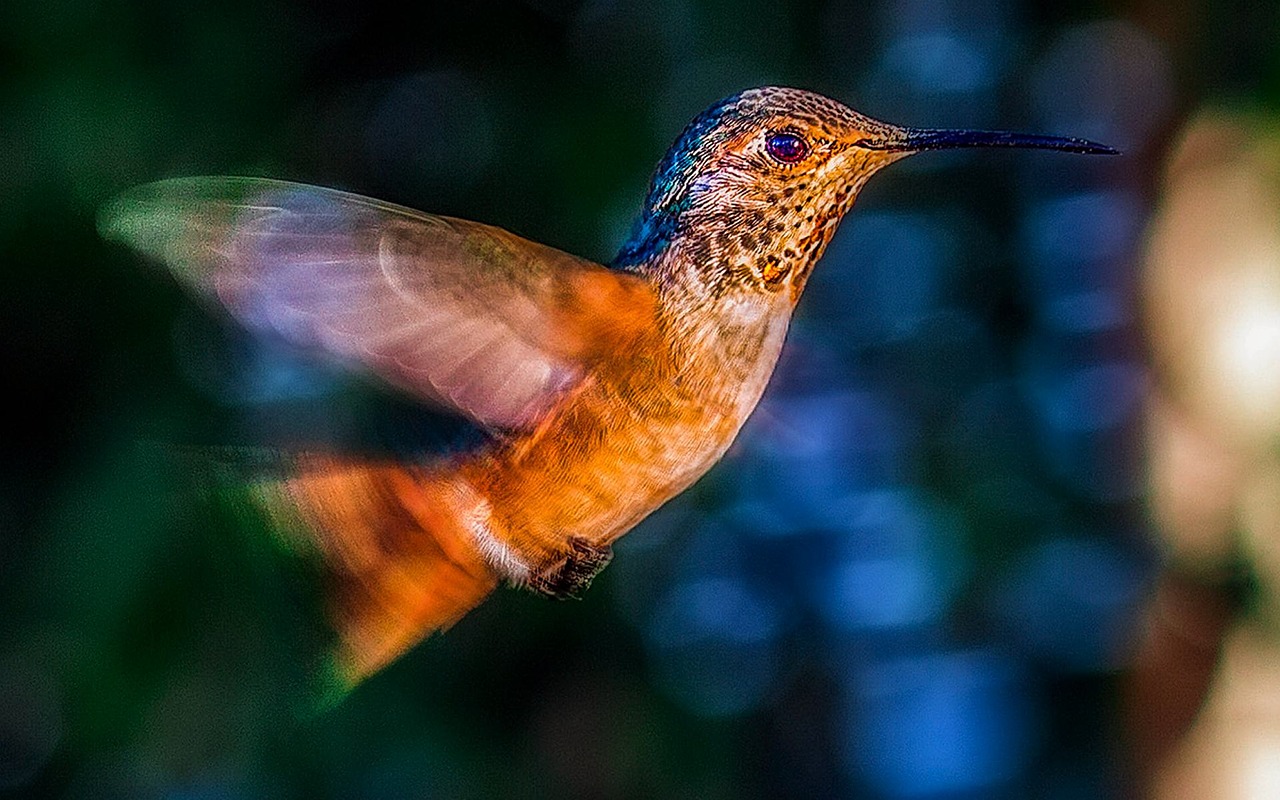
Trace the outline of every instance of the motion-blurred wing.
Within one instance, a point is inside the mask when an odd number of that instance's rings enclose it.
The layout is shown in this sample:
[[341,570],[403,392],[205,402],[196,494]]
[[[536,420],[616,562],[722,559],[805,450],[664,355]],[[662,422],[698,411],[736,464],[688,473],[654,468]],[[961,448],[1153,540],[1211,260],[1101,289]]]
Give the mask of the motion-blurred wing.
[[204,177],[161,181],[134,189],[103,209],[101,231],[163,262],[182,280],[218,300],[247,327],[276,334],[297,345],[321,349],[357,364],[419,397],[450,407],[491,428],[531,427],[562,393],[579,383],[592,362],[620,350],[652,326],[654,302],[651,290],[640,280],[486,225],[427,214],[335,190],[263,179]]

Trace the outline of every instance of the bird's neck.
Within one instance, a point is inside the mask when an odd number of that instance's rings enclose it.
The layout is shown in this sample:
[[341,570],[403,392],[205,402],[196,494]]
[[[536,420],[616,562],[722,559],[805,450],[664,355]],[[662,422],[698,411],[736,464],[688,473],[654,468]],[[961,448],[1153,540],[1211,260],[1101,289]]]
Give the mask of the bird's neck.
[[687,207],[648,206],[612,263],[613,267],[644,277],[659,288],[701,301],[739,292],[786,295],[794,305],[814,265],[819,260],[845,212],[853,204],[854,192],[850,190],[833,195],[829,213],[809,216],[789,224],[779,218],[766,201],[750,193],[724,193]]
[[694,237],[678,237],[644,261],[626,268],[650,281],[659,299],[659,318],[679,382],[695,381],[711,394],[720,392],[711,385],[720,385],[737,399],[745,386],[753,406],[778,356],[795,303],[789,290],[766,291],[731,277],[731,272],[708,256],[704,244]]
[[629,237],[611,263],[612,267],[652,278],[652,267],[667,258],[672,245],[683,235],[681,222],[677,213],[662,210],[646,204],[645,212],[633,224]]

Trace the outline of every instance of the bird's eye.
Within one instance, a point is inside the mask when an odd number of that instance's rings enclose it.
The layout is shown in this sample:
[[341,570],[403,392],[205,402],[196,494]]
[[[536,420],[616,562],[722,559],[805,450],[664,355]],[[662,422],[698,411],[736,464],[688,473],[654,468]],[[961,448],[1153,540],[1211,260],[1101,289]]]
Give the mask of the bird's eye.
[[786,164],[793,164],[803,160],[809,153],[809,145],[803,137],[793,133],[780,132],[771,134],[766,141],[766,149],[770,156],[779,161]]

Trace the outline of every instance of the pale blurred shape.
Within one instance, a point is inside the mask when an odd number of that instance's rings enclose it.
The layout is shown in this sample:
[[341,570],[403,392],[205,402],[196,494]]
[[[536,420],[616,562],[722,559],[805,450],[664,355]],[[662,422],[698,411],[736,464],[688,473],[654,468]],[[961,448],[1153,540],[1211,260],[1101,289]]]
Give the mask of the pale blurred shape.
[[1191,125],[1174,155],[1162,209],[1154,221],[1146,269],[1146,291],[1153,353],[1179,400],[1223,430],[1236,444],[1250,450],[1265,449],[1280,435],[1280,163],[1274,143],[1248,137],[1248,128],[1208,114]]
[[1272,116],[1205,112],[1190,123],[1170,158],[1161,207],[1152,225],[1145,272],[1148,331],[1161,391],[1150,410],[1151,503],[1158,530],[1184,573],[1207,576],[1247,573],[1254,583],[1250,599],[1227,634],[1202,711],[1157,772],[1153,795],[1161,800],[1204,798],[1247,799],[1280,797],[1280,658],[1276,622],[1280,617],[1280,439],[1280,146]]
[[1203,798],[1230,800],[1270,800],[1280,796],[1280,661],[1274,657],[1274,644],[1264,636],[1243,627],[1236,630],[1228,641],[1206,706],[1190,735],[1183,741],[1160,776],[1155,794],[1161,800],[1199,800]]
[[1266,292],[1240,297],[1234,318],[1224,320],[1215,344],[1217,349],[1216,360],[1221,366],[1221,379],[1225,387],[1234,387],[1240,416],[1251,427],[1265,426],[1280,407],[1280,301],[1280,293]]
[[1247,754],[1243,779],[1245,796],[1261,798],[1280,798],[1280,734],[1268,740],[1256,742],[1251,752]]
[[1148,487],[1152,515],[1157,529],[1178,558],[1195,563],[1222,563],[1228,556],[1233,542],[1230,535],[1235,524],[1234,511],[1235,493],[1244,467],[1239,456],[1223,445],[1206,425],[1166,398],[1158,395],[1150,400],[1147,419]]

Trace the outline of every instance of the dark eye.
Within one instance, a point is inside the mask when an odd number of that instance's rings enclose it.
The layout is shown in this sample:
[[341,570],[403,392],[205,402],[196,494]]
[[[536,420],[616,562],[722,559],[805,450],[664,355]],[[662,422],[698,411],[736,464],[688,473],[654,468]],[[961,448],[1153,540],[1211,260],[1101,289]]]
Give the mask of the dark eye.
[[771,133],[766,142],[766,149],[770,156],[781,162],[788,164],[794,164],[804,159],[809,153],[809,146],[804,138],[795,133]]

